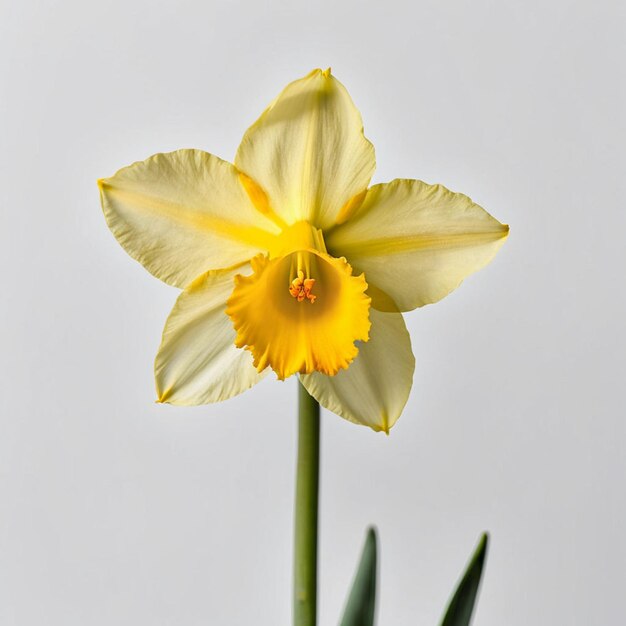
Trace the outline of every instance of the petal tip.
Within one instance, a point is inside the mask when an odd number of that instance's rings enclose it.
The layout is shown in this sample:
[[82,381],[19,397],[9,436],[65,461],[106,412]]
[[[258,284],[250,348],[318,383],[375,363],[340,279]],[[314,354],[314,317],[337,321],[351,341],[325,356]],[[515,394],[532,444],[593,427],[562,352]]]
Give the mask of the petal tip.
[[154,403],[160,404],[164,404],[169,403],[169,399],[171,398],[172,394],[172,390],[171,388],[164,391],[161,391],[161,390],[157,388],[157,398]]
[[391,435],[390,434],[390,430],[391,426],[388,417],[386,413],[382,415],[382,425],[380,430],[387,436]]
[[319,76],[326,78],[328,78],[332,76],[332,71],[331,67],[324,69],[318,67],[311,71],[307,76],[308,77]]

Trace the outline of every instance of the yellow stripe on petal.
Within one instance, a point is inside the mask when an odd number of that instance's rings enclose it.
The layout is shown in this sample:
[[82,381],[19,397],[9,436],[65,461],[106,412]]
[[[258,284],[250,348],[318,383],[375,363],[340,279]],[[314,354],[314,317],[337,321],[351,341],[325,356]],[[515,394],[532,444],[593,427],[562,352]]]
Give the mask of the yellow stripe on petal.
[[390,297],[393,303],[389,308],[375,298],[373,305],[382,310],[405,311],[436,302],[458,287],[464,278],[488,264],[508,236],[508,226],[502,224],[465,195],[452,192],[440,185],[429,185],[420,181],[399,179],[386,184],[376,185],[369,189],[363,203],[350,219],[325,234],[329,254],[343,254],[357,270],[365,272],[369,283],[376,286]]
[[271,260],[263,255],[252,259],[253,274],[249,276],[237,276],[235,287],[228,301],[227,310],[237,334],[236,346],[247,348],[253,355],[255,367],[260,371],[270,366],[281,380],[295,373],[308,373],[319,371],[331,376],[348,367],[358,353],[355,341],[368,341],[370,299],[365,293],[367,285],[363,276],[353,276],[351,267],[342,259],[333,258],[323,253],[311,250],[301,250]]
[[260,252],[269,249],[280,228],[271,218],[255,208],[234,166],[208,153],[198,150],[180,150],[170,153],[158,154],[120,170],[114,176],[99,181],[102,205],[109,228],[126,251],[156,277],[171,285],[182,288],[207,270],[228,267],[248,260]]
[[235,159],[235,165],[258,183],[266,193],[273,211],[288,225],[305,219],[319,228],[327,228],[334,224],[339,214],[346,211],[352,199],[366,190],[375,168],[374,147],[364,136],[362,119],[344,86],[330,74],[330,70],[323,71],[318,69],[304,77],[289,84],[245,134]]

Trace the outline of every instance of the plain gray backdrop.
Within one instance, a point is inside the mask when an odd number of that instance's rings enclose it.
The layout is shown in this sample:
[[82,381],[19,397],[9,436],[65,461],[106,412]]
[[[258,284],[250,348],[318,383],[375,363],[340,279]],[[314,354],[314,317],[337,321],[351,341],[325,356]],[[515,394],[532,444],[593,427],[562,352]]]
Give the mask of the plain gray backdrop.
[[318,67],[330,66],[355,99],[377,152],[376,183],[409,176],[464,192],[511,227],[511,235],[494,262],[438,304],[407,314],[417,361],[413,392],[405,412],[388,438],[324,412],[321,491],[320,624],[337,623],[368,523],[379,526],[381,545],[380,626],[434,625],[482,529],[491,531],[492,543],[475,626],[582,626],[624,623],[626,490],[624,395],[625,343],[625,14],[623,2],[362,2],[202,1],[0,1],[0,267],[2,276],[0,390],[0,624],[4,626],[122,626],[277,625],[290,623],[296,383],[270,380],[228,403],[189,409],[155,405],[152,365],[164,321],[178,292],[153,278],[125,254],[108,231],[101,213],[96,179],[156,152],[196,146],[231,161],[243,132],[287,83]]

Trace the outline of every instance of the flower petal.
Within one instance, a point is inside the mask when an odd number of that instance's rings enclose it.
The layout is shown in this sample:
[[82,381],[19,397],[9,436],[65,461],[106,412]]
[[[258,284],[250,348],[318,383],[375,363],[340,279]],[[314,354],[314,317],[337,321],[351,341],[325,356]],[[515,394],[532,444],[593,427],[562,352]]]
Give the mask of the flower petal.
[[260,251],[267,249],[279,228],[253,206],[240,180],[240,174],[234,166],[208,153],[197,150],[179,150],[165,154],[158,154],[120,170],[113,177],[99,181],[103,210],[109,227],[124,249],[154,275],[169,284],[182,288],[207,270],[229,266],[246,261]]
[[318,69],[301,79],[289,84],[245,134],[235,160],[236,166],[252,178],[264,189],[275,212],[288,224],[303,220],[311,222],[320,229],[334,224],[341,209],[351,201],[353,197],[365,191],[375,168],[374,148],[364,136],[361,116],[343,85],[331,75],[330,70],[322,71]]
[[181,293],[165,325],[162,341],[155,362],[155,378],[159,401],[179,405],[199,405],[225,400],[243,392],[261,380],[264,375],[257,372],[249,352],[235,347],[235,332],[225,311],[226,301],[233,289],[235,275],[250,271],[250,265],[221,270],[211,271],[199,277]]
[[322,406],[352,422],[368,426],[376,431],[388,432],[400,416],[410,393],[415,363],[411,348],[410,338],[401,313],[383,313],[370,308],[371,329],[369,342],[359,344],[359,354],[347,370],[343,370],[334,376],[326,376],[317,372],[300,376],[301,381],[309,392]]
[[[390,296],[402,312],[440,300],[458,286],[464,278],[486,265],[494,256],[508,235],[508,226],[502,224],[463,194],[454,193],[440,185],[429,185],[418,180],[399,180],[370,187],[363,203],[347,221],[326,234],[326,244],[330,254],[344,255],[357,271],[363,271],[369,284],[380,288]],[[373,298],[372,306],[388,310]]]

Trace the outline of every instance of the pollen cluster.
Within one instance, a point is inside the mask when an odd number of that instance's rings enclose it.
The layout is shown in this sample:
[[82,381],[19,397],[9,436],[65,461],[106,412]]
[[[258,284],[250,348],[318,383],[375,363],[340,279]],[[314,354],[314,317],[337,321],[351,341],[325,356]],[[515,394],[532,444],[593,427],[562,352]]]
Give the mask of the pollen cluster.
[[313,303],[315,302],[317,296],[311,293],[312,290],[315,283],[315,279],[309,278],[304,278],[304,271],[299,270],[295,279],[291,281],[289,288],[290,294],[300,302],[304,301],[306,299]]

